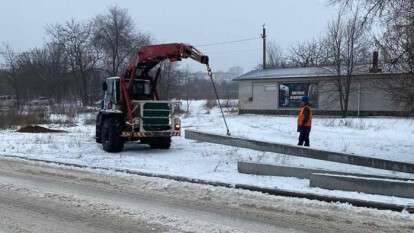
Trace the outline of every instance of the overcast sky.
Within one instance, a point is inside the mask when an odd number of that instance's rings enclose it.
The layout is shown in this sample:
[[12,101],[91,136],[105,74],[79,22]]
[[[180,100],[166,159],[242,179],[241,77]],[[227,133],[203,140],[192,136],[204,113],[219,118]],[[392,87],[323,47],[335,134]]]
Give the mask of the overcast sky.
[[[249,38],[260,37],[262,23],[265,23],[268,30],[268,38],[287,50],[291,45],[303,40],[319,37],[326,28],[328,21],[334,17],[336,10],[331,6],[327,6],[327,0],[208,0],[201,1],[193,0],[148,0],[144,1],[136,0],[55,0],[0,0],[1,4],[0,13],[0,42],[8,42],[15,50],[20,51],[42,45],[45,40],[45,29],[46,25],[58,22],[62,23],[72,18],[80,20],[87,20],[96,15],[105,13],[109,6],[117,5],[128,10],[139,29],[151,34],[157,43],[176,42],[185,42],[196,46],[218,42],[239,40]],[[226,70],[233,66],[240,66],[247,72],[261,62],[261,39],[209,47],[197,46],[202,51],[209,56],[214,70]],[[200,70],[204,67],[193,62],[185,62],[183,66],[188,66],[193,70]]]

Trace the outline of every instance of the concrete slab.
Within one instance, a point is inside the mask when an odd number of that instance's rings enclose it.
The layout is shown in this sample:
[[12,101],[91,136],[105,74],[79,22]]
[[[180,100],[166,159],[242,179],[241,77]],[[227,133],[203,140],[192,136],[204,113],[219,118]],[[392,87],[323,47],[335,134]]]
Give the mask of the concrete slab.
[[371,175],[359,173],[353,173],[341,172],[323,169],[314,169],[299,167],[278,165],[274,165],[258,163],[247,162],[239,161],[237,165],[239,173],[259,175],[271,176],[294,177],[304,179],[310,179],[313,172],[314,173],[325,173],[341,175],[350,175],[355,176],[376,178],[401,180],[410,181],[408,180],[414,181],[413,179],[410,179],[393,176],[389,176]]
[[200,141],[225,145],[251,149],[255,150],[271,152],[295,156],[335,162],[354,165],[369,167],[386,170],[410,173],[414,174],[414,164],[404,162],[394,161],[358,155],[327,151],[278,143],[273,143],[235,137],[195,131],[189,130],[185,130],[185,138]]
[[386,179],[373,178],[353,176],[340,175],[321,173],[312,173],[310,180],[310,186],[315,187],[332,190],[353,191],[357,192],[361,192],[371,194],[375,194],[408,198],[414,198],[414,181],[402,181]]

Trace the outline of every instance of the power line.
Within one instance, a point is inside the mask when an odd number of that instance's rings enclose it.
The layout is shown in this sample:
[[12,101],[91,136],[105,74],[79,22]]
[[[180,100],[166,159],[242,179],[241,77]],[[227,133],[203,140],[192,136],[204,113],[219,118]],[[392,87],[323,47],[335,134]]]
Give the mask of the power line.
[[196,45],[195,47],[204,47],[220,45],[227,44],[238,43],[248,41],[258,40],[261,38],[257,37],[251,37],[253,38],[249,38],[237,40],[229,41],[217,42],[213,43],[205,44]]
[[241,53],[253,52],[257,52],[260,53],[261,49],[262,48],[252,48],[248,49],[233,50],[225,51],[212,51],[208,52],[209,56],[224,55],[229,55]]

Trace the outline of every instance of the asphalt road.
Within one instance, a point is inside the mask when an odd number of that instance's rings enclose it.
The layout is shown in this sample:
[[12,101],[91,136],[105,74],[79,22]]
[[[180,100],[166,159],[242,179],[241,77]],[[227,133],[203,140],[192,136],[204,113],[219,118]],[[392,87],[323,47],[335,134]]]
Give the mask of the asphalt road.
[[0,232],[118,232],[225,232],[283,232],[287,233],[302,232],[414,232],[414,217],[407,214],[395,213],[388,211],[379,211],[362,208],[357,208],[341,204],[331,204],[294,198],[277,197],[246,191],[185,183],[156,178],[141,177],[112,172],[69,168],[10,159],[0,159]]

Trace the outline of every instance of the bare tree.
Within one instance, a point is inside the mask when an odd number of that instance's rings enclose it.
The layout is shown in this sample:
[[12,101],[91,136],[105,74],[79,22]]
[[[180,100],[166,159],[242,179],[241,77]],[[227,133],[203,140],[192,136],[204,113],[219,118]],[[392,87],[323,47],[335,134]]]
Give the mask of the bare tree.
[[100,53],[92,44],[92,29],[90,24],[85,24],[71,20],[63,24],[57,24],[49,27],[48,32],[51,38],[54,43],[62,45],[69,64],[69,70],[74,78],[78,81],[79,93],[80,98],[85,106],[91,102],[90,81],[89,79],[96,70],[97,65]]
[[397,104],[405,105],[407,110],[414,110],[414,89],[412,88],[414,85],[414,0],[331,0],[330,3],[341,5],[343,10],[351,10],[357,7],[365,10],[361,21],[365,24],[377,23],[385,29],[381,37],[377,39],[377,44],[381,50],[382,59],[387,66],[383,68],[388,70],[386,71],[392,72],[405,73],[404,77],[392,80],[385,81],[380,85]]
[[61,86],[57,79],[59,76],[60,78],[65,71],[63,66],[62,68],[63,53],[56,49],[52,49],[52,46],[48,45],[42,48],[37,48],[27,51],[19,53],[15,53],[9,46],[5,45],[2,53],[6,62],[5,69],[7,86],[12,87],[18,101],[18,106],[24,103],[25,100],[41,96],[55,97],[56,93],[63,94],[65,89],[65,88]]
[[160,95],[162,99],[166,99],[167,100],[175,96],[171,96],[171,93],[172,95],[174,89],[176,89],[179,83],[178,77],[176,71],[176,64],[171,62],[167,60],[168,61],[165,61],[160,64],[161,72],[160,84],[159,85],[160,91]]
[[26,97],[33,98],[40,96],[46,96],[50,98],[53,98],[59,102],[63,99],[63,96],[69,94],[71,87],[66,84],[64,78],[66,76],[68,68],[63,46],[58,44],[49,43],[41,48],[36,48],[20,54],[17,60],[19,74],[24,77],[24,84],[21,85],[25,88]]
[[18,75],[22,81],[20,85],[24,90],[24,99],[30,99],[46,93],[46,91],[49,95],[52,91],[46,89],[49,80],[48,71],[47,50],[39,48],[36,48],[22,53],[17,57]]
[[[266,68],[274,69],[275,68],[282,68],[287,67],[287,60],[283,53],[282,49],[274,42],[273,43],[272,41],[267,43],[266,49],[267,57],[266,63]],[[259,64],[256,69],[262,69],[263,65],[264,64]]]
[[367,31],[365,24],[361,22],[358,11],[355,11],[350,17],[345,20],[343,19],[344,15],[340,11],[337,17],[328,25],[328,35],[326,41],[330,62],[334,65],[337,78],[335,84],[337,89],[339,102],[343,118],[348,115],[349,103],[349,99],[353,77],[357,65],[367,63],[366,59],[368,56],[368,41],[366,37]]
[[138,32],[132,19],[129,15],[126,9],[122,9],[116,6],[109,8],[109,9],[107,14],[96,16],[93,21],[94,29],[94,42],[97,47],[102,50],[104,57],[104,68],[110,75],[114,76],[119,75],[120,70],[122,70],[123,66],[127,64],[129,58],[142,46],[150,43],[150,36],[146,34]]
[[268,63],[267,66],[269,68],[280,68],[285,67],[287,66],[286,62],[286,58],[284,56],[281,48],[274,42],[270,42],[267,46],[267,57],[268,55],[267,62]]
[[185,112],[188,113],[190,113],[190,106],[191,102],[190,97],[190,92],[191,92],[189,79],[191,78],[189,74],[190,74],[188,65],[184,71],[183,71],[185,82],[185,91],[186,95],[185,96],[186,104],[186,108]]
[[337,78],[335,81],[335,85],[337,92],[337,98],[333,98],[339,102],[340,108],[344,118],[346,116],[345,107],[344,100],[345,102],[344,93],[345,92],[342,77],[343,54],[345,44],[344,40],[345,34],[343,19],[343,16],[341,12],[339,12],[336,18],[328,24],[328,32],[326,40],[325,38],[325,43],[328,50],[328,58],[333,66],[334,65]]
[[291,47],[289,56],[290,58],[291,65],[301,67],[308,67],[326,65],[328,64],[327,57],[327,53],[325,45],[323,41],[314,39],[310,41],[301,42]]
[[390,80],[385,80],[379,87],[385,91],[395,103],[402,105],[408,111],[414,112],[414,13],[406,14],[409,9],[414,12],[414,3],[412,0],[404,11],[397,11],[392,14],[392,17],[388,17],[386,29],[382,37],[377,39],[377,43],[380,47],[383,60],[388,65],[383,68],[388,72],[406,73],[398,79]]
[[326,46],[328,50],[328,58],[335,67],[335,71],[338,76],[341,76],[342,74],[343,56],[342,56],[344,48],[344,38],[345,33],[344,29],[343,16],[341,12],[339,12],[336,18],[328,24],[328,32],[327,37],[325,41]]
[[52,97],[58,102],[62,102],[66,98],[70,97],[71,91],[68,87],[68,81],[64,78],[67,76],[68,66],[68,59],[65,55],[65,49],[62,44],[50,42],[46,44],[45,48],[47,55],[46,65],[48,81],[46,86],[47,90],[52,91]]
[[396,17],[396,15],[406,15],[413,14],[414,10],[412,0],[329,0],[330,3],[334,5],[339,5],[343,9],[352,11],[356,9],[364,10],[361,20],[362,24],[371,23],[377,19],[385,19],[385,23],[390,20]]
[[412,53],[412,49],[414,20],[414,1],[410,0],[329,0],[333,4],[341,5],[343,10],[351,11],[356,8],[366,10],[362,13],[361,22],[365,24],[369,24],[376,20],[385,29],[384,36],[377,39],[378,44],[382,46],[383,52],[387,61],[393,63],[393,64],[398,63],[411,66],[412,61],[409,60]]
[[3,44],[2,48],[0,52],[3,57],[4,61],[4,66],[5,80],[8,85],[12,88],[16,96],[17,102],[17,104],[19,107],[21,103],[22,93],[20,82],[18,74],[18,66],[17,62],[18,58],[18,54],[7,44]]

